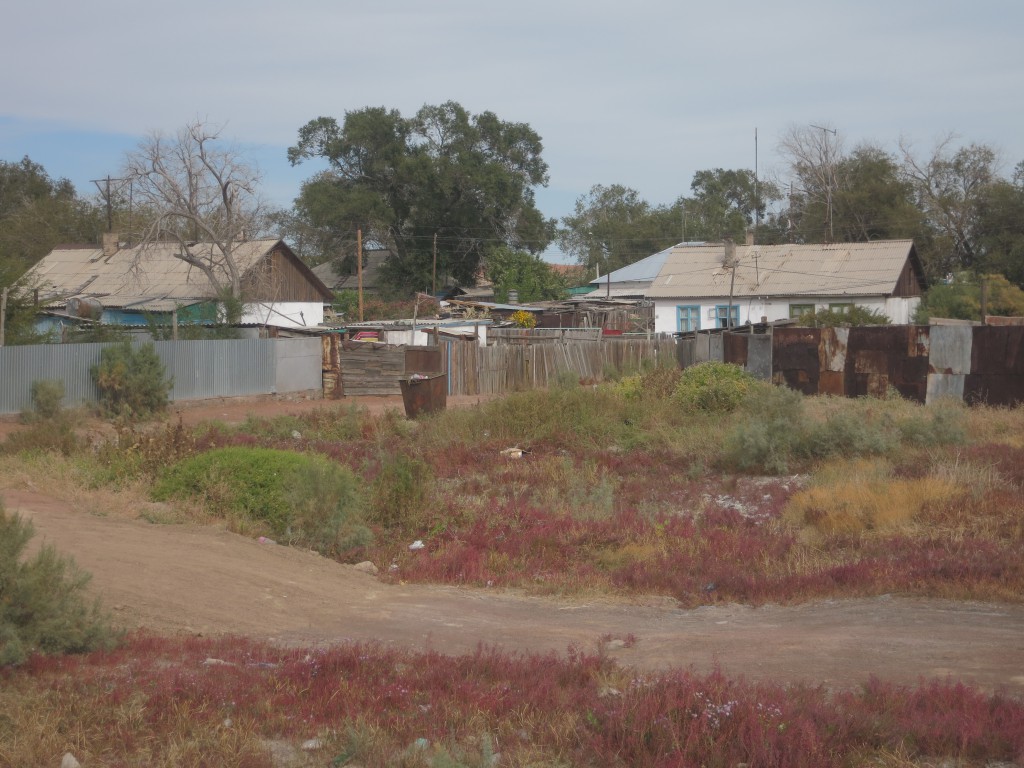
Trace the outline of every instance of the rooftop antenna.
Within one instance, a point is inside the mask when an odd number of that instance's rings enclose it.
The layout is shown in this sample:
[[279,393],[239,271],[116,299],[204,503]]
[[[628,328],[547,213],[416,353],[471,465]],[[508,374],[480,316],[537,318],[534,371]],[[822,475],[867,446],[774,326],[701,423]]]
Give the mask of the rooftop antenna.
[[817,129],[823,132],[824,157],[826,174],[826,211],[825,230],[827,234],[827,242],[834,242],[832,207],[832,170],[830,156],[830,145],[827,136],[830,132],[835,138],[837,135],[837,131],[826,127],[810,124],[811,128]]
[[755,162],[754,175],[754,205],[755,209],[754,232],[754,242],[756,245],[757,239],[758,227],[760,215],[760,210],[758,194],[758,130],[755,125],[754,136]]

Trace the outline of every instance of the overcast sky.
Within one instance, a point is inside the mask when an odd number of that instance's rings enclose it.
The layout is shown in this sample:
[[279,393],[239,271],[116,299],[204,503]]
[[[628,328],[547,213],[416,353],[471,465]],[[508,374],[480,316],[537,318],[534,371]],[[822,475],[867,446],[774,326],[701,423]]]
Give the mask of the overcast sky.
[[27,154],[55,177],[68,177],[82,194],[95,190],[89,180],[117,174],[123,154],[151,131],[170,132],[197,117],[225,125],[224,135],[242,144],[264,173],[267,200],[287,208],[315,166],[290,167],[284,155],[302,125],[321,114],[342,119],[345,111],[381,105],[411,116],[421,105],[456,100],[473,113],[490,110],[506,121],[527,122],[542,136],[551,184],[536,194],[543,212],[559,219],[595,184],[626,184],[653,204],[669,203],[688,191],[695,171],[712,168],[754,168],[756,127],[761,175],[781,170],[775,146],[789,126],[832,125],[848,150],[866,140],[893,149],[902,135],[925,152],[947,133],[997,148],[1009,169],[1024,158],[1024,4],[1017,0],[903,0],[732,2],[529,0],[501,4],[466,0],[347,2],[343,0],[129,2],[125,0],[18,0],[3,13],[6,31],[0,53],[0,160],[15,161]]

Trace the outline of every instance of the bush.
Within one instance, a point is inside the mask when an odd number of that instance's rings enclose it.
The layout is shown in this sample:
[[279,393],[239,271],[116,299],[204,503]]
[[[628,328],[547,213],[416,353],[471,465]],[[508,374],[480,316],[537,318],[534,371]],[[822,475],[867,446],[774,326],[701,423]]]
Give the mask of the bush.
[[367,545],[372,537],[362,521],[363,500],[357,480],[351,471],[322,456],[265,448],[227,447],[213,450],[184,459],[165,472],[154,487],[153,499],[201,499],[213,512],[232,521],[238,529],[260,528],[281,542],[306,546],[332,556]]
[[765,390],[756,403],[748,402],[746,418],[733,427],[725,439],[724,462],[742,471],[757,470],[772,474],[784,474],[790,471],[794,456],[803,442],[806,419],[803,396],[798,392],[785,387],[770,387]]
[[167,408],[172,381],[165,377],[165,371],[151,343],[136,347],[128,341],[102,349],[99,363],[89,370],[99,393],[100,406],[105,415],[130,419],[135,418],[146,418]]
[[8,515],[0,505],[0,667],[23,662],[32,653],[38,652],[47,654],[84,652],[114,646],[120,636],[111,626],[109,617],[100,610],[98,601],[88,602],[82,594],[91,576],[79,570],[71,560],[61,557],[52,546],[44,545],[31,559],[23,559],[25,548],[33,534],[33,526],[16,515]]
[[37,380],[32,382],[31,387],[32,412],[23,414],[23,420],[29,422],[38,419],[52,420],[60,416],[62,412],[62,402],[65,392],[64,382],[60,380]]
[[431,467],[422,460],[401,453],[384,457],[380,472],[372,485],[371,520],[383,526],[408,530],[414,527],[426,504],[433,479]]
[[860,306],[854,304],[847,312],[825,309],[805,313],[799,317],[798,324],[803,326],[818,327],[848,327],[891,324],[891,319],[879,311]]
[[674,401],[683,409],[689,411],[702,411],[712,413],[728,413],[737,409],[757,383],[756,379],[737,365],[717,362],[705,362],[683,370],[673,395]]

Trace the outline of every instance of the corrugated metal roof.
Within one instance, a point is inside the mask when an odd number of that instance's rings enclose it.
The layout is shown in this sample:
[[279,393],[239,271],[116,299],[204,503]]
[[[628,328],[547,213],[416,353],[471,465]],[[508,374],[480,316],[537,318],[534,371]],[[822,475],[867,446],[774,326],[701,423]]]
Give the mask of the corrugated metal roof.
[[606,285],[609,281],[613,284],[621,282],[648,282],[653,280],[657,277],[669,255],[677,248],[690,247],[685,244],[679,244],[652,255],[600,277],[590,281],[590,285]]
[[[757,245],[736,245],[735,264],[735,281],[731,289],[733,297],[776,296],[836,296],[891,295],[913,249],[912,239],[860,243]],[[733,270],[726,267],[724,245],[717,244],[698,247],[672,248],[660,272],[646,292],[647,297],[657,298],[729,296]]]
[[[25,284],[39,287],[41,298],[61,300],[75,296],[89,296],[99,298],[106,307],[120,307],[146,299],[174,300],[214,298],[213,290],[205,273],[176,257],[180,250],[176,243],[163,242],[130,248],[122,248],[110,257],[104,257],[102,249],[63,248],[54,250],[33,267],[24,280]],[[278,243],[279,239],[261,239],[236,244],[233,253],[236,265],[243,275],[258,263]]]

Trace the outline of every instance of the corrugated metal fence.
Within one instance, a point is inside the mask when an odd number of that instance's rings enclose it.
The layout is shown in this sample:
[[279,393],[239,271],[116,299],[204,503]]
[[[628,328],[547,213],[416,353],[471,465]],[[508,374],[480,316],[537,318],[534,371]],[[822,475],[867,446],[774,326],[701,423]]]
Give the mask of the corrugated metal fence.
[[[321,362],[319,339],[245,339],[241,340],[175,341],[154,342],[154,348],[168,376],[173,378],[170,400],[204,399],[213,397],[267,394],[318,389],[321,385]],[[31,384],[39,380],[61,380],[65,388],[65,404],[70,406],[96,401],[97,395],[89,369],[99,362],[101,350],[108,344],[68,344],[0,347],[0,413],[16,413],[31,407]]]
[[877,326],[846,328],[817,328],[795,327],[775,328],[769,336],[734,333],[701,333],[680,343],[679,361],[683,367],[711,359],[743,365],[754,374],[808,394],[827,394],[847,396],[880,395],[892,390],[917,402],[931,402],[942,396],[953,396],[968,402],[1007,406],[1024,402],[1024,326],[958,326],[936,325],[932,326]]

